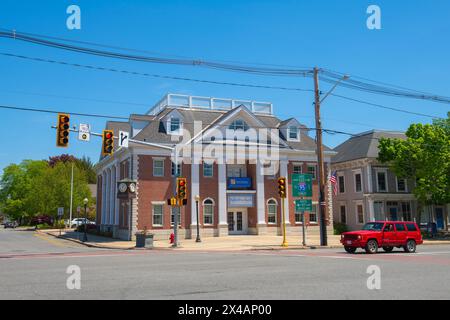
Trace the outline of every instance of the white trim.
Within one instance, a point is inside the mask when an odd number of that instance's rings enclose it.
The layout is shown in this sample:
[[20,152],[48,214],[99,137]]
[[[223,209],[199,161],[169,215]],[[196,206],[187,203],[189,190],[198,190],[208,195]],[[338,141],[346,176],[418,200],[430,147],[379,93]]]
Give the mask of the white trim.
[[226,180],[227,182],[226,173],[226,165],[224,164],[218,164],[218,199],[220,199],[223,201],[219,201],[218,206],[219,225],[226,225],[228,224],[227,219],[227,199]]
[[199,164],[196,164],[192,163],[191,166],[191,198],[190,196],[191,202],[191,222],[192,226],[197,224],[196,205],[196,201],[195,199],[196,195],[200,195],[199,181]]
[[[346,202],[340,202],[338,203],[339,209],[339,222],[347,224],[349,223],[348,218],[348,213],[347,206]],[[342,206],[345,207],[345,220],[347,221],[343,222],[341,216],[342,218],[341,213],[341,208]]]
[[[276,225],[277,223],[278,207],[278,203],[276,199],[274,198],[270,198],[266,201],[267,215],[267,223],[270,225]],[[275,205],[275,222],[269,222],[269,216],[270,212],[269,209],[269,205]],[[269,200],[270,201],[276,202],[273,204],[269,204]]]
[[[365,221],[366,221],[365,212],[364,204],[362,200],[356,200],[355,203],[355,224],[358,225],[364,225]],[[363,221],[361,224],[359,221],[358,210],[358,206],[361,206],[362,209]]]
[[257,224],[261,225],[266,223],[265,212],[265,207],[264,203],[265,195],[265,179],[263,174],[264,169],[262,164],[261,161],[257,161],[256,166],[256,196],[257,218]]
[[[152,176],[155,177],[164,177],[165,175],[165,158],[161,158],[153,157],[152,160]],[[162,161],[162,175],[155,175],[155,161]]]
[[395,175],[396,191],[397,192],[402,193],[406,193],[410,192],[408,190],[407,179],[403,178],[400,178],[400,180],[404,180],[405,184],[405,190],[400,191],[398,188],[398,182],[399,178],[396,176]]
[[[346,182],[345,176],[345,172],[343,171],[339,171],[341,172],[337,172],[337,184],[338,194],[345,194],[346,192],[346,185],[345,180]],[[344,191],[342,192],[341,193],[340,184],[340,177],[343,177],[343,183]]]
[[[377,192],[382,193],[388,193],[389,192],[388,187],[389,183],[388,182],[388,178],[387,169],[385,168],[375,168],[376,182],[376,188]],[[384,173],[385,175],[385,189],[384,191],[380,191],[379,186],[378,177],[378,173]]]
[[[214,225],[214,218],[215,202],[213,198],[207,197],[209,198],[205,198],[202,202],[203,211],[203,218],[202,225],[209,226]],[[205,223],[205,206],[211,206],[212,208],[212,214],[211,223]],[[206,202],[208,200],[212,202],[212,204],[205,204],[205,200]]]
[[[353,177],[354,193],[362,193],[363,191],[363,184],[362,173],[361,169],[356,169],[351,171],[353,171]],[[357,187],[356,180],[356,175],[359,174],[360,176],[360,180],[361,190],[359,191],[356,190],[356,185]]]
[[[151,202],[152,204],[152,226],[155,227],[163,227],[164,225],[164,206],[165,202],[159,202],[153,201]],[[154,221],[154,217],[155,215],[154,210],[155,206],[160,206],[162,207],[161,220],[161,224],[155,224]]]

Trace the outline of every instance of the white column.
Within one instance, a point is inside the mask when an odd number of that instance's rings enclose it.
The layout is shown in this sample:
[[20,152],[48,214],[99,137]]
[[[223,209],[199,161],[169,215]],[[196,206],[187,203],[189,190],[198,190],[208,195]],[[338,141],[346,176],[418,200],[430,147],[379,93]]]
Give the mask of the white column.
[[218,164],[218,207],[219,221],[219,225],[227,225],[227,205],[226,182],[226,164]]
[[106,174],[106,203],[105,220],[105,224],[108,225],[110,224],[109,220],[110,212],[110,192],[111,194],[110,185],[111,173],[110,169],[107,169]]
[[286,179],[286,198],[283,198],[285,199],[281,201],[284,201],[285,211],[285,217],[286,225],[290,224],[289,215],[289,201],[288,203],[289,195],[289,191],[290,193],[289,187],[289,183],[287,183],[288,179],[288,161],[286,160],[280,160],[280,176],[285,177]]
[[372,183],[372,168],[370,164],[368,164],[366,168],[367,174],[367,188],[368,193],[372,193],[373,192],[372,189],[373,184]]
[[109,224],[112,225],[114,224],[115,205],[115,201],[116,195],[115,196],[116,182],[115,184],[116,176],[116,170],[114,165],[111,169],[110,188],[110,213]]
[[102,225],[105,224],[106,203],[106,172],[105,170],[102,174],[102,202],[101,223]]
[[369,211],[369,221],[375,221],[374,208],[374,201],[373,199],[369,199],[368,201]]
[[[195,196],[200,194],[199,183],[199,164],[192,163],[191,166],[191,182],[192,180],[191,187],[191,225],[196,227],[197,221]],[[201,205],[199,202],[199,206]]]
[[257,197],[256,201],[257,207],[257,224],[259,225],[263,224],[265,225],[266,224],[265,213],[265,204],[264,173],[264,169],[260,161],[256,160],[256,177]]
[[[116,193],[114,197],[115,205],[115,210],[114,223],[115,225],[119,225],[119,221],[120,209],[119,207],[120,205],[119,198],[118,200]],[[115,185],[117,188],[117,182],[120,178],[120,165],[121,164],[117,163],[115,173],[116,171],[116,178]]]

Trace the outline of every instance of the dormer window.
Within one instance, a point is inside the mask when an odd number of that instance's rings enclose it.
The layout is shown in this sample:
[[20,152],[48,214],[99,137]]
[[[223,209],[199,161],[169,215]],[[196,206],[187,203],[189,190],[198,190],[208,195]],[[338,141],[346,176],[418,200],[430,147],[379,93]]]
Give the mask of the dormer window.
[[168,132],[171,134],[180,134],[181,125],[181,121],[180,118],[175,117],[171,117],[168,123],[168,128],[169,128]]
[[240,119],[236,119],[238,120],[234,120],[229,126],[229,129],[234,131],[239,130],[247,131],[249,128],[248,124],[244,121]]
[[290,126],[289,128],[288,126],[288,140],[291,141],[299,141],[300,139],[300,132],[298,127],[294,126]]

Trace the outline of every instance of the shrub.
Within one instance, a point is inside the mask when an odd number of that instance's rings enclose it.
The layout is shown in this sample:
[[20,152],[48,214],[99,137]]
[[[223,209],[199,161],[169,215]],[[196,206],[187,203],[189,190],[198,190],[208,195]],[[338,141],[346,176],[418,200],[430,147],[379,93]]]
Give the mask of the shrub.
[[346,224],[338,222],[334,222],[333,226],[334,228],[334,235],[339,235],[343,233],[348,231],[348,226]]

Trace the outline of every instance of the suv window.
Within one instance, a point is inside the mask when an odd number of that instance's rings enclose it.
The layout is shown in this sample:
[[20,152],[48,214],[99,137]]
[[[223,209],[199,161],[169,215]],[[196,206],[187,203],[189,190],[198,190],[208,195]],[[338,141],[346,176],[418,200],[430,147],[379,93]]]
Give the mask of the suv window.
[[405,226],[404,224],[398,223],[399,224],[395,224],[396,230],[399,231],[405,231]]
[[410,231],[417,231],[417,229],[415,225],[416,224],[407,224],[406,227],[407,225],[407,230]]
[[383,231],[386,232],[393,232],[394,230],[394,225],[392,224],[386,224]]
[[367,223],[363,226],[362,230],[380,231],[382,230],[384,223],[379,223],[374,222],[370,223]]

